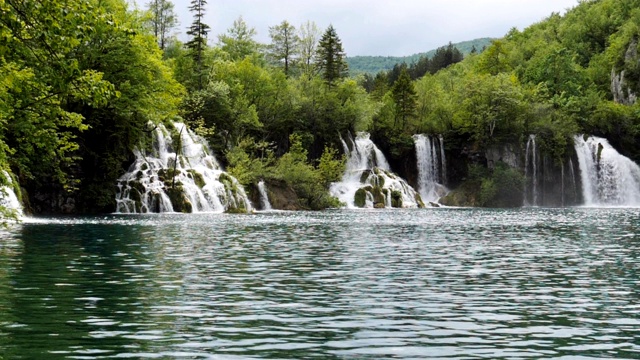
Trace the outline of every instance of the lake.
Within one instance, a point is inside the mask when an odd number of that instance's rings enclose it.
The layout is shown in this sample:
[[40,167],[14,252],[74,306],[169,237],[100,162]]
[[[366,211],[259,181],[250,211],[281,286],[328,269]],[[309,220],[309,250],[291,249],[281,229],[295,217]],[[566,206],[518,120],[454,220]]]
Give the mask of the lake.
[[435,209],[259,213],[254,215],[206,214],[183,214],[31,219],[0,232],[0,358],[9,359],[402,359],[423,358],[474,359],[550,358],[555,359],[640,358],[640,209],[534,208],[517,210]]

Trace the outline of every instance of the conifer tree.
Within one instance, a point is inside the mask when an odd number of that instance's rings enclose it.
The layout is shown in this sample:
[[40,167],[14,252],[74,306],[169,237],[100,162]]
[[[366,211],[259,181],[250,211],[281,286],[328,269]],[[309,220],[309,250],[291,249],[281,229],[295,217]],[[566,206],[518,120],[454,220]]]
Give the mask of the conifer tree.
[[398,121],[401,121],[401,128],[404,129],[407,119],[415,115],[416,109],[416,91],[408,72],[406,66],[403,66],[399,77],[394,84],[392,90],[392,95],[395,105],[395,126],[398,127]]
[[189,10],[194,13],[194,20],[187,33],[192,38],[185,45],[191,52],[193,58],[196,63],[200,89],[202,89],[202,63],[204,50],[206,49],[206,40],[208,32],[210,28],[208,25],[202,22],[205,12],[205,6],[208,2],[205,0],[192,0]]
[[330,25],[325,32],[320,40],[316,53],[316,65],[322,74],[323,79],[325,80],[327,84],[332,85],[335,81],[345,77],[348,75],[348,66],[345,59],[346,55],[342,47],[341,41],[332,25]]

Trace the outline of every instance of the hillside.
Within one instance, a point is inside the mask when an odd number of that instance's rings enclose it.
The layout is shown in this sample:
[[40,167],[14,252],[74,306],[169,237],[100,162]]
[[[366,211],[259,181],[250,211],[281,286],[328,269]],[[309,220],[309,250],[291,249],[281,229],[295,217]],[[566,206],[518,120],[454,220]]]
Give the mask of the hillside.
[[[397,64],[404,63],[411,64],[417,62],[421,57],[426,56],[430,58],[436,53],[436,48],[427,52],[414,54],[407,56],[356,56],[346,58],[351,74],[366,73],[375,74],[384,70],[390,70]],[[452,45],[465,55],[469,54],[472,50],[474,46],[479,51],[491,44],[492,38],[480,38],[472,40],[461,42]]]

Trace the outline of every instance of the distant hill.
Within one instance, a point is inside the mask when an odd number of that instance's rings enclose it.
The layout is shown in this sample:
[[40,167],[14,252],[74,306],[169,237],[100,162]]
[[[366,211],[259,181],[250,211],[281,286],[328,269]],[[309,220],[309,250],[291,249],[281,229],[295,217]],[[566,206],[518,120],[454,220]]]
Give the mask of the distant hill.
[[[436,49],[423,53],[419,53],[408,56],[399,57],[391,56],[361,56],[347,57],[347,61],[349,68],[351,74],[366,73],[375,74],[383,70],[390,70],[397,64],[405,63],[410,64],[417,62],[423,56],[427,56],[430,58],[435,54]],[[452,45],[465,55],[469,54],[474,46],[479,51],[490,44],[493,38],[481,38],[472,40],[461,42]],[[445,47],[447,44],[443,44]]]

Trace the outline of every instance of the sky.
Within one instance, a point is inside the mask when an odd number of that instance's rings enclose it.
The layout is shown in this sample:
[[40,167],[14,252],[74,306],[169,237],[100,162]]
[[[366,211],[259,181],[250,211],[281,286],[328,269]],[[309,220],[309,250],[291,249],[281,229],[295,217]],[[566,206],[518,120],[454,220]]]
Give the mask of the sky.
[[[347,0],[208,0],[204,22],[210,26],[209,44],[216,44],[218,35],[226,32],[241,15],[249,27],[255,28],[257,42],[270,43],[268,29],[286,20],[296,27],[307,21],[315,21],[322,33],[330,25],[334,26],[348,56],[365,55],[404,56],[431,50],[447,44],[484,37],[502,38],[513,26],[521,30],[544,19],[554,12],[562,14],[578,4],[577,0]],[[179,18],[178,37],[184,41],[189,40],[185,32],[194,19],[188,8],[191,0],[172,0]],[[137,0],[140,6],[149,0]]]

